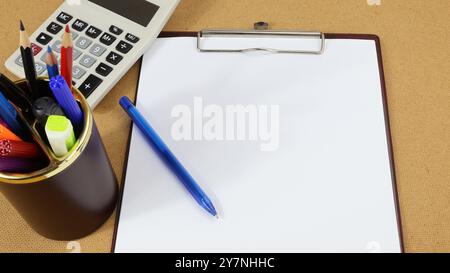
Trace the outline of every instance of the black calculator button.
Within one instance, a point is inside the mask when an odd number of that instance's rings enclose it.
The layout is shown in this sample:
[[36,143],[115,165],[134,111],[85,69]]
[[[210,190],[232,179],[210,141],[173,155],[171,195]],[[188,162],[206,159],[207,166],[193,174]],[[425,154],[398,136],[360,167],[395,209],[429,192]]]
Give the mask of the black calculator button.
[[125,37],[127,41],[129,41],[133,43],[137,43],[140,39],[136,36],[132,34],[128,33]]
[[107,62],[111,63],[112,64],[117,65],[123,58],[122,56],[114,52],[110,52],[106,58]]
[[79,89],[81,92],[86,98],[90,96],[93,91],[101,84],[103,80],[92,74],[87,77],[87,79],[80,85]]
[[52,39],[53,38],[49,35],[45,33],[41,33],[36,37],[36,41],[43,45],[47,45]]
[[48,25],[47,30],[48,32],[55,35],[60,32],[63,28],[62,26],[54,22],[53,22]]
[[70,21],[71,21],[73,17],[70,15],[64,12],[61,12],[57,17],[57,21],[59,21],[61,23],[66,24]]
[[86,35],[92,38],[97,38],[102,32],[102,31],[95,27],[91,26],[87,29],[86,34]]
[[103,63],[101,63],[97,66],[96,71],[99,75],[100,75],[105,77],[111,73],[113,69],[113,68]]
[[109,29],[110,32],[116,35],[120,35],[123,31],[123,30],[113,25],[111,25]]
[[87,23],[78,19],[72,24],[72,28],[75,30],[80,31],[80,32],[84,30],[88,25]]
[[125,54],[129,52],[133,47],[132,45],[124,41],[120,41],[117,45],[116,48],[118,51]]
[[103,44],[110,45],[116,40],[116,37],[108,33],[104,33],[101,37],[100,40]]

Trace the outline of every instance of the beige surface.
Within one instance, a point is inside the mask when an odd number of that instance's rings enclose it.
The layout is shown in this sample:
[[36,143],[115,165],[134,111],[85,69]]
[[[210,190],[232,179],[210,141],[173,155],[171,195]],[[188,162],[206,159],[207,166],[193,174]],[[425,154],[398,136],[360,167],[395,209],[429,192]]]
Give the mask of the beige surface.
[[[381,37],[386,79],[398,185],[406,251],[450,251],[450,51],[450,0],[381,0],[381,6],[369,6],[366,0],[219,0],[182,0],[181,4],[167,26],[165,30],[198,30],[202,28],[249,28],[256,21],[264,20],[270,22],[273,28],[304,29],[316,29],[327,32],[372,33]],[[116,173],[120,181],[130,123],[116,103],[122,94],[134,98],[139,66],[135,65],[95,110],[95,117]],[[17,43],[19,18],[23,18],[28,28],[34,31],[62,1],[58,0],[29,0],[13,1],[1,0],[0,5],[0,64],[15,50]],[[45,239],[34,233],[0,194],[0,252],[66,252],[67,242],[57,242]],[[113,216],[102,228],[90,236],[79,241],[82,252],[105,252],[110,250],[114,225]],[[0,65],[0,72],[5,73],[6,69]]]

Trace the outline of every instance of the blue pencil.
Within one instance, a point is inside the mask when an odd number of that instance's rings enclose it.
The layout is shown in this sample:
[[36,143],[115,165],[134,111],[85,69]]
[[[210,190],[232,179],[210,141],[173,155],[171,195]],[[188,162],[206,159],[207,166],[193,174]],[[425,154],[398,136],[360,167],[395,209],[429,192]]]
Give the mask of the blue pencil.
[[45,61],[47,68],[48,75],[50,79],[59,75],[58,62],[56,56],[53,52],[51,47],[49,46],[48,45]]
[[120,104],[144,135],[147,141],[154,149],[158,153],[160,157],[183,184],[199,205],[212,215],[218,218],[216,210],[211,201],[192,177],[173,154],[154,130],[128,98],[124,96],[120,100]]
[[76,131],[80,131],[83,126],[83,113],[80,107],[74,97],[70,89],[65,80],[61,75],[57,75],[57,76],[50,79],[49,85],[56,100],[57,101],[69,120],[70,120],[76,130]]

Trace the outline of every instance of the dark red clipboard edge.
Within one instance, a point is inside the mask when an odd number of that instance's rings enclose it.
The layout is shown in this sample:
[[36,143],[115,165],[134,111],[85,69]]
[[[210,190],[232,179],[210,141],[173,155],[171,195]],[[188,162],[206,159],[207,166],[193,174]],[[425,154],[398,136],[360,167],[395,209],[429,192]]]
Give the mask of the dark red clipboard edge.
[[[376,35],[370,34],[352,34],[330,33],[325,33],[325,39],[348,39],[371,40],[375,41],[378,59],[380,77],[382,93],[383,106],[389,157],[395,206],[396,211],[397,225],[400,243],[400,248],[402,253],[405,253],[401,214],[399,203],[397,184],[393,151],[392,136],[391,134],[387,95],[382,55],[380,38]],[[120,188],[113,234],[111,249],[111,253],[114,253],[116,243],[118,227],[123,196],[123,192],[125,184],[131,138],[132,138],[132,123],[129,129],[129,137],[127,145],[126,157],[123,168],[122,181]],[[173,32],[161,32],[158,38],[181,37],[196,37],[198,32],[189,32],[175,31]],[[138,92],[141,73],[139,73],[137,86],[136,89],[136,99]],[[142,57],[140,58],[139,71],[141,71],[142,63]]]

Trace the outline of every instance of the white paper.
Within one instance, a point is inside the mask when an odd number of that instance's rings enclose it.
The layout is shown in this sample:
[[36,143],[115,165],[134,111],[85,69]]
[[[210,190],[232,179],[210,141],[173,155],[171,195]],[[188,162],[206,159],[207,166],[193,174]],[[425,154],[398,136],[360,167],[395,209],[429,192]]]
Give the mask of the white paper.
[[[117,252],[400,252],[400,246],[388,150],[376,48],[374,40],[327,39],[325,53],[321,55],[216,53],[198,53],[195,38],[167,38],[158,40],[144,57],[139,85],[137,106],[173,152],[213,201],[220,216],[219,220],[207,214],[194,200],[146,142],[137,127],[133,128],[124,192],[115,248]],[[259,141],[228,141],[212,140],[174,141],[170,130],[176,119],[170,115],[174,107],[183,104],[192,109],[195,97],[202,98],[204,105],[279,105],[279,145],[276,151],[261,151]]]

